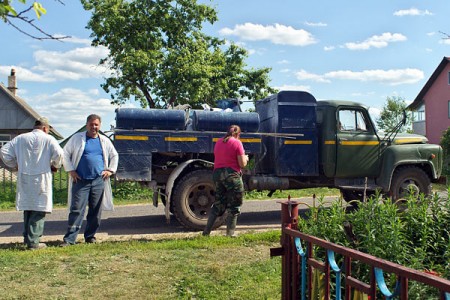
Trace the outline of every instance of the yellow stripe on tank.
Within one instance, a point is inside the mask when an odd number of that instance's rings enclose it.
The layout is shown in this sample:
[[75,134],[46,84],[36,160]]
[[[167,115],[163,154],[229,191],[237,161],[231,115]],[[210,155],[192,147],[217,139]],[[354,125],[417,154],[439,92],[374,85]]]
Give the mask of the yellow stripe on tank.
[[285,140],[284,143],[286,145],[308,145],[312,144],[312,140]]
[[172,142],[194,142],[198,141],[198,138],[196,137],[165,137],[165,141]]
[[137,140],[146,141],[148,140],[148,136],[137,136],[121,135],[115,135],[114,139],[117,140]]

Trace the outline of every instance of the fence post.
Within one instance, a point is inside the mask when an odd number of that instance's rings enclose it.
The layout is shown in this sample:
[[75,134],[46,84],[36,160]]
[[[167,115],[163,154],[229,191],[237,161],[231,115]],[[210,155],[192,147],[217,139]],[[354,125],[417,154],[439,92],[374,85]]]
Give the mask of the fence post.
[[282,262],[282,299],[298,299],[297,295],[299,286],[299,271],[298,273],[299,258],[293,246],[293,241],[291,237],[283,232],[283,228],[287,227],[291,229],[297,229],[298,219],[298,202],[290,200],[290,195],[287,201],[280,201],[281,207],[281,217],[282,229],[280,243],[283,249]]

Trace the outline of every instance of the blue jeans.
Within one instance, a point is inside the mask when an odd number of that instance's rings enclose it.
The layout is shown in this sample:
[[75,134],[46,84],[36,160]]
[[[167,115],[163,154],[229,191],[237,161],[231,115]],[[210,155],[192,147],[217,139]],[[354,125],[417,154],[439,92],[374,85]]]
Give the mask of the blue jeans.
[[72,199],[68,221],[68,227],[67,232],[64,237],[64,242],[72,244],[76,244],[76,239],[82,225],[83,220],[86,208],[88,205],[88,213],[86,218],[87,224],[84,233],[85,240],[94,237],[100,225],[101,217],[101,211],[104,188],[104,182],[101,176],[92,180],[87,180],[81,179],[76,182],[73,182],[72,189]]

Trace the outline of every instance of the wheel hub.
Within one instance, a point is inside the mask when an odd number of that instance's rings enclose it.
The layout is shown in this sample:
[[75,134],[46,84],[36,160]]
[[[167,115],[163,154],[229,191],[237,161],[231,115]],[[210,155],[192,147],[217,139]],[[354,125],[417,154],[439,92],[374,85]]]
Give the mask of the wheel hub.
[[420,191],[419,187],[413,182],[405,182],[402,186],[402,192],[403,196],[406,196],[410,194],[415,195],[419,195]]
[[199,195],[198,199],[197,200],[197,201],[200,206],[204,206],[208,205],[209,202],[209,198],[207,196],[203,195]]

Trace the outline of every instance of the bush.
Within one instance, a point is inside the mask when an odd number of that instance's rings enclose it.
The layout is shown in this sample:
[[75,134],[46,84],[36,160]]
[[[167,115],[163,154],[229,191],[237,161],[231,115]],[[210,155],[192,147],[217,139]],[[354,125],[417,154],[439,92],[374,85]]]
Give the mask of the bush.
[[440,144],[443,149],[443,157],[444,155],[443,164],[443,168],[442,175],[446,177],[450,177],[450,126],[448,129],[443,132],[440,142]]
[[[436,193],[435,196],[427,198],[423,197],[409,199],[404,210],[399,210],[397,205],[389,200],[383,200],[376,196],[369,198],[367,202],[359,204],[358,209],[348,212],[342,202],[334,202],[330,209],[324,209],[323,201],[319,201],[319,206],[311,209],[305,219],[299,218],[299,230],[307,234],[315,236],[343,246],[352,248],[392,262],[418,270],[433,270],[445,278],[450,278],[450,237],[448,224],[450,224],[450,201],[440,198]],[[411,299],[413,294],[418,295],[416,299],[423,299],[424,294],[428,296],[436,291],[412,281],[409,289]],[[355,264],[352,272],[355,277],[369,283],[369,270],[367,266]],[[324,257],[323,250],[317,250],[316,256]]]

